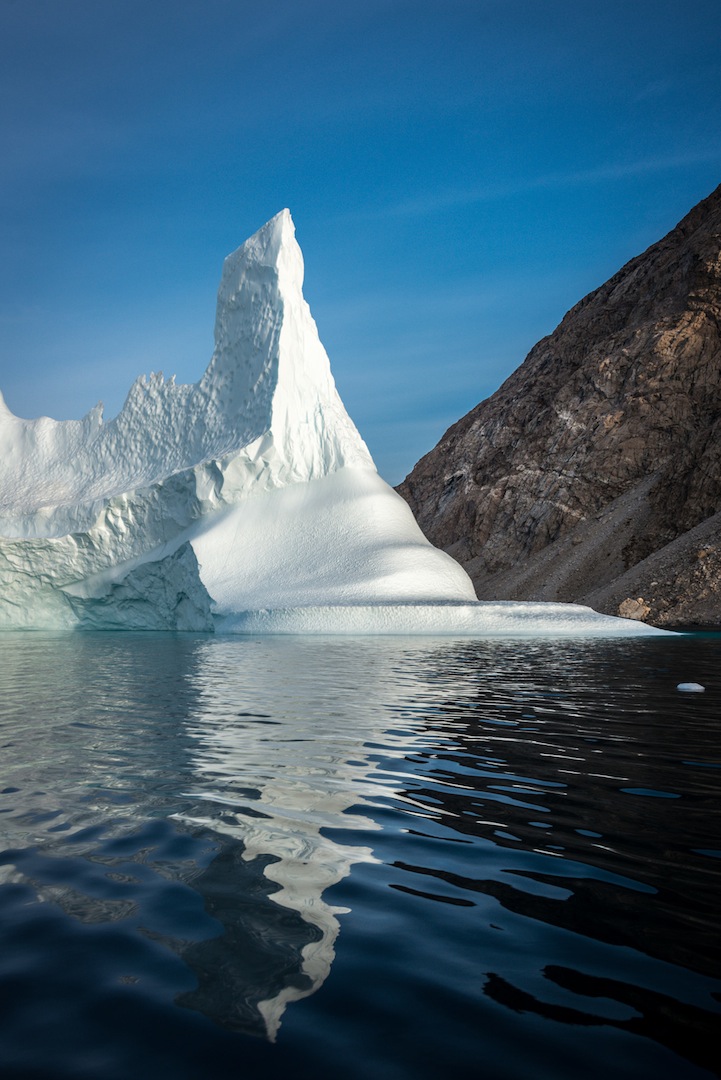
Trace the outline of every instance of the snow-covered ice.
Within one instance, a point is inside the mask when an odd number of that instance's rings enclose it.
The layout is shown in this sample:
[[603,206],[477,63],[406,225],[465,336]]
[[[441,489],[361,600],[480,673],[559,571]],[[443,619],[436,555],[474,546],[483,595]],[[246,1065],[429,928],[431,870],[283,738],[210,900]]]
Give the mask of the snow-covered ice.
[[285,209],[225,260],[218,297],[214,354],[198,383],[181,386],[157,373],[136,380],[119,415],[105,423],[100,404],[80,421],[24,420],[13,415],[0,395],[0,628],[164,629],[250,633],[429,633],[485,635],[569,634],[574,636],[654,633],[653,629],[634,621],[611,618],[574,605],[477,602],[470,578],[452,558],[428,544],[404,501],[379,477],[367,448],[341,402],[315,324],[302,293],[303,263],[289,212]]

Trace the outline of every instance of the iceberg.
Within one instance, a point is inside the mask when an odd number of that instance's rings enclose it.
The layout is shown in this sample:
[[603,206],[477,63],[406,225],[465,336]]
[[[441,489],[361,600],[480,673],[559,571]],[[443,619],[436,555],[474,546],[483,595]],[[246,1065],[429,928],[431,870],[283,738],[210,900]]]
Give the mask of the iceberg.
[[106,422],[100,404],[79,421],[16,418],[0,396],[0,629],[166,630],[239,633],[425,633],[526,636],[547,633],[602,636],[659,632],[640,623],[603,616],[579,605],[478,602],[469,576],[452,558],[426,541],[405,502],[379,477],[369,451],[343,406],[303,290],[303,260],[289,211],[284,209],[225,260],[218,296],[214,353],[198,383],[182,386],[158,373],[136,379],[118,416]]

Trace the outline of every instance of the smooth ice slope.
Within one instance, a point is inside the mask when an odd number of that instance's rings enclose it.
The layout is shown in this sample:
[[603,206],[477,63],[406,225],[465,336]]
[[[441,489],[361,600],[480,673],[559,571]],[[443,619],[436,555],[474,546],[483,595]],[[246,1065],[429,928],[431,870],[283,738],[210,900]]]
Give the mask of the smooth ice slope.
[[247,632],[640,633],[648,627],[557,605],[479,605],[469,578],[456,562],[424,540],[406,504],[377,474],[372,459],[336,392],[327,356],[302,293],[303,263],[288,210],[281,212],[225,261],[218,298],[213,359],[198,384],[181,386],[156,374],[136,380],[118,417],[105,424],[100,404],[81,421],[23,420],[12,415],[0,396],[0,627],[213,630]]

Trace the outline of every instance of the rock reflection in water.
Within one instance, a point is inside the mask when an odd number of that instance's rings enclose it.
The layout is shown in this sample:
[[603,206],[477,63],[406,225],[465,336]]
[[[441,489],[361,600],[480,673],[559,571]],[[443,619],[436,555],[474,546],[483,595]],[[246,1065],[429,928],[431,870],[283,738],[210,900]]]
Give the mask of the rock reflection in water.
[[[428,762],[414,776],[410,791],[431,817],[441,809],[445,826],[473,838],[483,837],[505,851],[509,873],[462,883],[471,892],[483,891],[498,898],[507,907],[551,925],[565,926],[590,938],[642,949],[648,954],[714,976],[721,966],[718,936],[718,866],[716,860],[700,857],[698,850],[718,848],[718,773],[699,762],[685,761],[690,746],[716,760],[717,717],[715,700],[681,701],[662,708],[664,685],[672,695],[675,677],[668,670],[669,651],[648,642],[636,649],[634,645],[538,642],[517,649],[504,643],[458,644],[454,650],[439,652],[434,668],[448,680],[448,688],[465,673],[463,697],[448,697],[442,710],[427,724]],[[416,873],[449,878],[448,868],[417,868]],[[553,898],[560,888],[572,890],[562,900]],[[680,643],[675,650],[680,660],[687,654]],[[645,686],[638,686],[639,672],[644,672]],[[444,742],[433,746],[439,732]]]

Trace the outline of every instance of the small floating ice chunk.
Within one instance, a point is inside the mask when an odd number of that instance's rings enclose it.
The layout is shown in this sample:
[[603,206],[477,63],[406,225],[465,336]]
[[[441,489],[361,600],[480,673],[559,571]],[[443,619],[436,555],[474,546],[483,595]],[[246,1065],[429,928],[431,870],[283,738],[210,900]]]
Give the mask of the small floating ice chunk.
[[705,692],[705,686],[695,682],[689,682],[687,683],[679,683],[677,686],[677,690],[684,692]]

